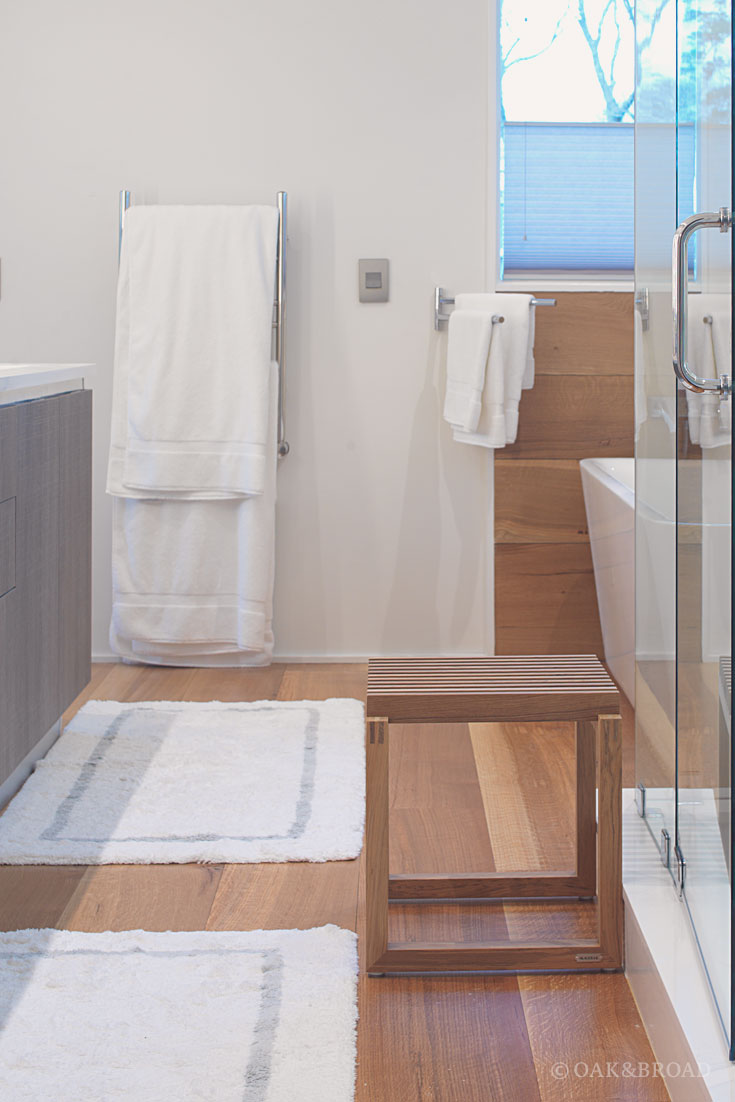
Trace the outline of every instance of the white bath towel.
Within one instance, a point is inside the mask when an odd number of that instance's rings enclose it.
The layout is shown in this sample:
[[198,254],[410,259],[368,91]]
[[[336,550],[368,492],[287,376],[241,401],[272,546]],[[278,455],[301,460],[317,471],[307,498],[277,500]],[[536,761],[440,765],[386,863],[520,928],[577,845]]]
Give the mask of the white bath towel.
[[222,666],[261,665],[270,662],[273,649],[272,614],[276,488],[277,364],[272,365],[269,374],[269,425],[263,493],[246,498],[209,501],[115,499],[113,509],[113,609],[110,636],[111,647],[125,658],[163,665]]
[[499,293],[495,294],[458,294],[455,300],[455,310],[483,311],[505,317],[503,337],[505,395],[506,443],[514,443],[517,434],[519,406],[522,390],[532,388],[534,380],[534,363],[533,350],[535,330],[534,308],[531,304],[533,296],[520,294]]
[[487,363],[493,327],[491,314],[486,311],[455,310],[450,317],[448,325],[447,356],[447,374],[444,410],[444,419],[452,425],[466,432],[473,432],[477,427],[481,415]]
[[[689,294],[688,304],[689,338],[688,344],[690,367],[699,378],[716,379],[722,374],[730,374],[731,352],[731,329],[729,296],[713,293],[709,294]],[[731,444],[731,398],[724,398],[716,392],[697,393],[686,389],[689,435],[692,443],[706,449]],[[711,325],[704,322],[704,317],[712,318]]]
[[118,287],[112,434],[107,491],[117,496],[139,498],[179,495],[207,499],[263,493],[267,468],[268,394],[278,217],[276,207],[134,206],[126,214]]
[[474,432],[466,432],[456,427],[453,430],[453,439],[458,442],[490,448],[503,448],[507,441],[505,387],[505,367],[504,336],[505,324],[498,323],[492,326],[492,336],[481,403],[481,413]]

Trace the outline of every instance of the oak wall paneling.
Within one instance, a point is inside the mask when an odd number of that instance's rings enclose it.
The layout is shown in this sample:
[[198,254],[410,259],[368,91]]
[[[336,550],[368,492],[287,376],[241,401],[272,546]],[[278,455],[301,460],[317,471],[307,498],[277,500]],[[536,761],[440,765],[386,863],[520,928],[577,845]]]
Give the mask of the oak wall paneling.
[[567,654],[574,653],[603,654],[590,547],[580,543],[496,544],[496,654]]
[[537,368],[548,374],[633,375],[633,295],[628,293],[575,292],[555,294],[557,305],[552,308],[539,308],[536,312],[536,334],[535,347]]
[[582,489],[579,461],[570,459],[552,460],[503,459],[503,451],[497,453],[495,461],[495,543],[546,543],[551,540],[562,543],[587,543],[589,539]]
[[633,454],[633,378],[626,375],[545,375],[540,369],[541,365],[537,360],[537,372],[533,389],[522,394],[517,441],[503,449],[504,457],[578,459],[594,456],[615,457]]
[[495,595],[496,653],[594,653],[604,656],[579,463],[581,458],[631,456],[634,450],[633,321],[632,293],[558,293],[556,307],[536,309],[535,387],[522,395],[517,442],[495,453]]

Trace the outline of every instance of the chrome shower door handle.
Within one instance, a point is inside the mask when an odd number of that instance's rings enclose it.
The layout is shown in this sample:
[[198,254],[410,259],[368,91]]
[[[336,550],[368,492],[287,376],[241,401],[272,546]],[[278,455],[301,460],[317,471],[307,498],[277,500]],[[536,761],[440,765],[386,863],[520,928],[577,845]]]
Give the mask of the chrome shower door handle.
[[688,274],[688,240],[697,230],[705,228],[718,228],[723,234],[732,228],[732,212],[723,206],[717,213],[711,212],[696,214],[685,220],[677,229],[673,239],[672,267],[673,271],[673,365],[675,373],[687,389],[699,393],[714,391],[726,396],[731,392],[731,381],[728,375],[721,375],[719,379],[702,379],[690,370],[686,361]]

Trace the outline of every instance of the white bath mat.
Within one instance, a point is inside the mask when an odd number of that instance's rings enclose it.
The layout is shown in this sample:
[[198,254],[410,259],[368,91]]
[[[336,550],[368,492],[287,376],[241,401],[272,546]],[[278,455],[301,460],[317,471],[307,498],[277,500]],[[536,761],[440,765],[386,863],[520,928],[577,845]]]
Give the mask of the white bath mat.
[[332,925],[306,931],[206,932],[167,933],[135,932],[93,934],[51,930],[34,930],[0,934],[0,1097],[5,1102],[111,1102],[329,1102],[349,1102],[354,1098],[356,998],[356,934]]
[[317,861],[355,858],[360,852],[364,817],[364,708],[357,700],[334,699],[323,701],[232,703],[149,702],[130,704],[92,700],[78,713],[0,818],[0,864],[60,864]]

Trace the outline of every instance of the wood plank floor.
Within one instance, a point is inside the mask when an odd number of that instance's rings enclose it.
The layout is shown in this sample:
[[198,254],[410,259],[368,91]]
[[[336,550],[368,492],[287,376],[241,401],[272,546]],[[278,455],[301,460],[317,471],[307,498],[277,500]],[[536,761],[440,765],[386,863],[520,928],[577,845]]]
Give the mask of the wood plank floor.
[[[619,1099],[663,1102],[668,1096],[661,1080],[606,1077],[554,1078],[554,1062],[599,1064],[654,1061],[626,979],[621,975],[503,977],[361,977],[356,1102],[612,1102]],[[488,725],[392,728],[391,859],[394,871],[480,871],[544,868],[568,862],[573,813],[573,740],[571,724],[545,727]],[[360,860],[318,864],[194,866],[113,866],[96,868],[0,867],[0,930],[45,926],[91,931],[135,928],[220,930],[305,927],[331,922],[362,932],[364,921],[364,868]],[[266,670],[216,671],[102,665],[94,667],[92,683],[68,715],[89,698],[205,700],[318,699],[339,696],[365,697],[366,667],[357,665],[275,665]],[[525,905],[476,904],[471,906],[398,904],[391,908],[391,936],[403,938],[522,938],[539,933],[542,923],[560,936],[589,929],[593,911],[581,904],[545,904],[541,913]],[[632,771],[632,725],[626,713],[625,774],[629,785]]]

